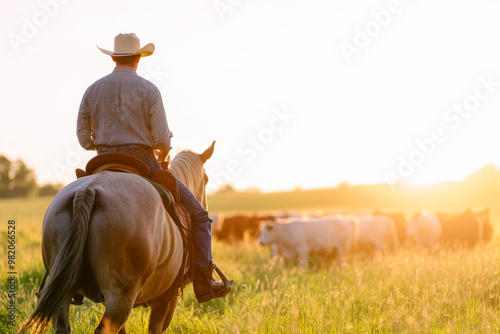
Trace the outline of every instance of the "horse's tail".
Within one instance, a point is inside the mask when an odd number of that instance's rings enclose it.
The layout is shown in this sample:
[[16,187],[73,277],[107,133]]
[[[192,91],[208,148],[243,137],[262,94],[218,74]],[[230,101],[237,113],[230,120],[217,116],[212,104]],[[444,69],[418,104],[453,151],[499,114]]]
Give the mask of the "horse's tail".
[[63,301],[71,298],[75,291],[76,285],[82,269],[83,257],[83,252],[87,237],[89,222],[93,207],[95,198],[95,190],[88,186],[86,189],[78,190],[75,194],[73,200],[73,216],[68,235],[66,239],[61,246],[49,274],[49,278],[46,285],[41,291],[41,296],[34,311],[30,316],[20,327],[19,332],[24,331],[33,326],[30,333],[38,333],[43,331],[47,327],[58,308]]

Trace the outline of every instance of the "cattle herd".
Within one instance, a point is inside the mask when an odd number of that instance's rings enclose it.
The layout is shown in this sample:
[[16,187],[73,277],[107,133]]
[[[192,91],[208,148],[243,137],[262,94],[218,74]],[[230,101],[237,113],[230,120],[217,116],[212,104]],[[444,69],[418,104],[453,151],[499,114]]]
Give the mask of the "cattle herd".
[[399,213],[386,213],[378,211],[368,214],[347,214],[341,213],[323,214],[319,212],[282,212],[265,215],[239,215],[225,216],[220,213],[213,215],[212,234],[216,239],[231,243],[242,241],[246,238],[258,240],[260,244],[271,246],[273,256],[281,255],[288,260],[298,258],[304,267],[308,264],[308,256],[323,257],[335,257],[340,267],[344,261],[345,255],[349,252],[362,252],[375,253],[397,248],[406,243],[412,243],[420,247],[425,247],[431,251],[438,247],[473,247],[480,243],[486,243],[493,238],[493,227],[490,221],[490,214],[488,209],[473,211],[469,209],[461,213],[449,214],[422,211],[409,216]]

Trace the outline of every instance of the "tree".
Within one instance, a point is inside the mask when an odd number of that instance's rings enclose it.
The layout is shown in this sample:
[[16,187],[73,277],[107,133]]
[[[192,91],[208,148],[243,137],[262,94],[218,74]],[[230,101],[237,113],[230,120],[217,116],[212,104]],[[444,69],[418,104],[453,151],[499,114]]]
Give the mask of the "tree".
[[233,193],[237,192],[237,191],[231,184],[227,183],[226,183],[219,188],[217,192],[220,193]]
[[37,187],[36,177],[34,171],[27,166],[22,160],[18,159],[13,164],[12,172],[13,176],[11,183],[12,183],[12,195],[15,197],[25,197],[34,191]]
[[12,165],[11,161],[5,156],[4,155],[0,155],[0,197],[9,197],[10,191],[11,191],[10,186],[10,173]]
[[46,184],[45,184],[39,189],[38,196],[55,196],[63,187],[63,185],[61,184],[56,184],[48,183]]
[[2,155],[0,158],[0,197],[24,197],[36,190],[37,186],[36,177],[34,171],[27,166],[21,159],[12,162],[7,157]]

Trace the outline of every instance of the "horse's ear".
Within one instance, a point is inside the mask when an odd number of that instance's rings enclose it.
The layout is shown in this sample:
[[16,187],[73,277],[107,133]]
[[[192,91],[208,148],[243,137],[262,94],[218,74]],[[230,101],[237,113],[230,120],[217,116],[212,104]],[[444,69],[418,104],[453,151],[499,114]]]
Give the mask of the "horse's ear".
[[199,155],[202,162],[203,163],[204,163],[212,156],[214,149],[215,141],[213,141],[213,142],[209,148],[205,150],[202,154]]

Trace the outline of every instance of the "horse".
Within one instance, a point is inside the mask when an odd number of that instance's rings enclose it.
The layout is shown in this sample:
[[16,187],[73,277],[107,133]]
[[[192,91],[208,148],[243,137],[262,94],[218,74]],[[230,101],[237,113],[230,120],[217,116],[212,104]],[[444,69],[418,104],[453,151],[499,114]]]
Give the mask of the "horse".
[[[158,192],[147,180],[138,175],[120,172],[105,171],[83,177],[64,187],[55,197],[46,211],[42,228],[42,255],[45,268],[49,276],[46,284],[42,290],[35,310],[20,327],[20,332],[31,328],[31,333],[44,332],[51,320],[55,333],[67,333],[71,331],[69,319],[69,306],[75,293],[81,294],[95,303],[105,303],[105,311],[94,333],[109,334],[126,333],[125,324],[133,307],[149,305],[151,309],[148,330],[149,334],[163,333],[170,324],[177,304],[179,291],[173,295],[168,290],[179,273],[183,255],[183,244],[181,234],[170,217],[166,213],[164,205]],[[213,154],[215,141],[201,155],[189,150],[180,151],[170,163],[170,169],[193,193],[206,209],[206,185],[208,181],[203,165]]]

